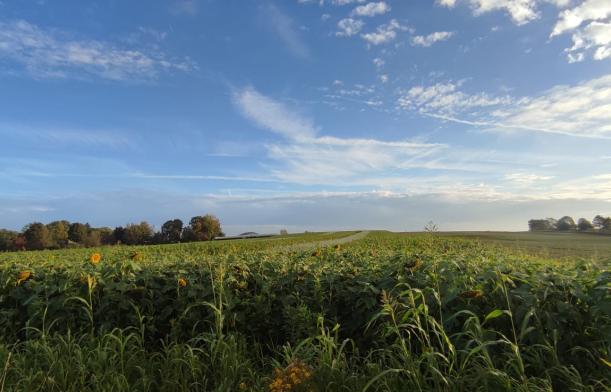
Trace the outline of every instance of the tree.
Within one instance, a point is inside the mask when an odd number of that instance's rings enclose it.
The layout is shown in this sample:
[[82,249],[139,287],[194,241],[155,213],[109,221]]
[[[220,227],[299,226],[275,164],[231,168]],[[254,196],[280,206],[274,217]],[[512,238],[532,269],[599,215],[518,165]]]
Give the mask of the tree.
[[125,228],[123,238],[125,243],[130,245],[143,244],[150,243],[152,239],[154,232],[153,228],[147,221],[143,221],[138,224],[128,224]]
[[23,234],[26,241],[26,245],[27,249],[32,250],[39,250],[47,248],[51,246],[51,238],[49,232],[47,228],[43,223],[35,222],[28,225],[24,228]]
[[611,229],[611,218],[609,217],[603,217],[602,215],[598,215],[593,219],[592,223],[595,229],[598,230],[607,230]]
[[581,231],[587,231],[593,229],[593,227],[592,223],[588,220],[584,218],[580,218],[578,221],[577,226],[578,230]]
[[0,251],[10,251],[17,250],[15,247],[15,241],[19,234],[18,232],[8,230],[0,229]]
[[206,241],[214,239],[216,237],[223,237],[224,233],[222,232],[221,225],[219,219],[212,215],[208,214],[204,216],[198,216],[191,218],[189,226],[193,237],[195,241]]
[[115,242],[113,229],[112,229],[108,227],[102,227],[97,229],[95,229],[99,232],[100,236],[100,240],[102,245],[113,245]]
[[14,239],[13,244],[13,249],[16,250],[21,251],[26,250],[26,248],[27,242],[25,236],[22,234],[20,234]]
[[190,226],[186,226],[185,228],[184,226],[181,236],[181,241],[184,242],[191,242],[196,241],[196,237],[193,231]]
[[69,240],[78,243],[83,243],[86,239],[89,233],[90,228],[89,224],[76,223],[72,223],[69,228],[68,232],[69,236]]
[[161,232],[161,241],[168,243],[175,243],[180,242],[183,228],[183,222],[179,219],[175,219],[173,220],[169,220],[162,225]]
[[114,228],[112,235],[113,235],[113,239],[115,244],[120,244],[124,242],[125,242],[125,230],[126,229],[121,226],[117,227]]
[[91,229],[82,243],[85,247],[97,247],[101,245],[101,234],[99,230],[97,229]]
[[528,221],[529,229],[531,231],[546,231],[555,230],[556,228],[556,220],[552,218],[549,218],[545,219],[532,219]]
[[558,231],[566,231],[575,230],[576,226],[576,225],[572,217],[568,216],[564,216],[558,220],[556,226]]
[[68,245],[69,237],[69,233],[70,223],[64,219],[60,221],[55,221],[47,224],[47,228],[49,232],[51,239],[51,247],[60,248],[64,248]]

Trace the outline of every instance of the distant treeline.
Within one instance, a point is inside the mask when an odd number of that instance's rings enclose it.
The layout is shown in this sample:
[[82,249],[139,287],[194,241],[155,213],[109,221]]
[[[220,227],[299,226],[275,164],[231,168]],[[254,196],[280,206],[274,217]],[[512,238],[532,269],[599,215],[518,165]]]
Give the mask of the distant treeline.
[[528,221],[529,229],[531,231],[571,231],[592,232],[611,233],[611,217],[603,217],[602,215],[598,215],[591,221],[585,218],[579,218],[576,224],[573,218],[569,216],[565,216],[559,219],[550,218],[542,219],[532,219]]
[[162,225],[161,230],[156,232],[148,222],[132,223],[112,229],[108,227],[93,228],[87,223],[70,222],[65,220],[56,221],[46,224],[36,222],[26,225],[21,232],[0,229],[0,251],[38,250],[47,249],[60,249],[70,247],[94,247],[103,245],[126,244],[130,245],[174,243],[183,242],[205,241],[224,236],[219,219],[210,214],[202,216],[194,216],[186,227],[180,219],[169,220]]

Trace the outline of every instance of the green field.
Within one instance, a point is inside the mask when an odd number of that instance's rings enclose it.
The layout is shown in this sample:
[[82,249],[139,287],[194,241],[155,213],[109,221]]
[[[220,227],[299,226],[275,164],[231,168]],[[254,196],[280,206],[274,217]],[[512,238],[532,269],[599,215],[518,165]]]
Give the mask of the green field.
[[544,257],[563,258],[581,257],[601,259],[602,258],[611,258],[611,235],[598,234],[592,233],[532,232],[454,232],[452,233],[441,233],[442,235],[450,237],[459,237],[478,240],[484,243],[492,243],[510,248],[514,251],[519,251],[531,254],[540,255]]
[[611,294],[609,238],[586,235],[507,233],[449,233],[395,234],[387,232],[341,232],[298,235],[275,238],[149,246],[125,246],[0,254],[0,391],[438,391],[566,391],[607,391],[611,383]]

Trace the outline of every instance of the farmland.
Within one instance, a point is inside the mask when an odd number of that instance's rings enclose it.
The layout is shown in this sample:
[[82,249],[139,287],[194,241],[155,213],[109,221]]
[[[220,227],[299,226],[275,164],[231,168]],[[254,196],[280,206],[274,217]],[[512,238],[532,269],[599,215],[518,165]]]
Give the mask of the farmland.
[[125,246],[0,254],[0,390],[47,391],[123,390],[307,391],[333,391],[608,390],[611,373],[611,313],[610,252],[589,252],[590,245],[559,254],[556,247],[529,237],[530,246],[517,246],[507,234],[450,236],[436,233],[412,234],[338,232],[316,233],[278,238],[149,246]]

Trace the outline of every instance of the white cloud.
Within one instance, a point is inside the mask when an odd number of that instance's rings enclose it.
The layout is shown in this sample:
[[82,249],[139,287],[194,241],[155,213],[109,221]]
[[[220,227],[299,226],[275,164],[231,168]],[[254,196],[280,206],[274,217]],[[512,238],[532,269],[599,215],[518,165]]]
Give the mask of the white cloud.
[[26,146],[28,142],[36,146],[44,145],[49,146],[63,145],[85,147],[89,146],[99,148],[118,148],[133,147],[133,141],[128,138],[125,133],[118,130],[100,130],[80,129],[61,127],[27,125],[0,122],[0,133],[5,144],[19,143],[20,146]]
[[380,81],[383,83],[387,83],[389,80],[389,78],[387,74],[383,74],[379,76]]
[[314,137],[318,130],[310,119],[306,118],[291,110],[284,104],[263,95],[250,86],[234,93],[234,103],[240,110],[244,116],[254,121],[258,126],[269,130],[278,134],[295,140],[308,139]]
[[382,141],[373,139],[341,138],[317,135],[318,129],[312,121],[283,104],[256,91],[251,86],[234,94],[234,102],[244,116],[250,119],[259,127],[270,130],[286,138],[285,143],[274,143],[267,146],[269,157],[281,163],[282,167],[272,171],[275,177],[288,182],[306,184],[337,184],[340,179],[347,182],[361,181],[367,183],[364,178],[375,176],[383,176],[386,170],[410,167],[421,167],[427,165],[431,155],[446,148],[443,144],[406,141]]
[[379,58],[374,58],[373,61],[374,65],[379,69],[383,67],[385,65],[385,61],[383,59]]
[[333,0],[331,1],[333,5],[342,6],[351,4],[356,3],[363,3],[367,0]]
[[199,6],[197,0],[173,0],[171,7],[172,12],[179,14],[185,14],[191,16],[197,15],[199,10]]
[[572,86],[562,85],[556,86],[534,97],[515,98],[508,96],[495,96],[483,92],[471,94],[459,90],[463,83],[440,83],[430,86],[416,86],[402,92],[397,105],[408,110],[416,110],[423,114],[450,121],[501,131],[519,130],[591,138],[611,139],[611,74],[584,82]]
[[405,26],[401,25],[396,19],[392,19],[389,23],[381,25],[373,32],[362,34],[361,37],[371,45],[378,45],[382,44],[387,43],[395,39],[397,35],[397,31],[406,31],[410,29]]
[[298,32],[293,19],[284,13],[277,7],[270,3],[260,8],[266,21],[274,31],[277,35],[285,44],[289,51],[298,57],[305,58],[309,57],[310,53],[310,49],[303,40]]
[[40,78],[54,78],[95,76],[115,80],[138,80],[155,79],[161,72],[180,71],[189,71],[197,67],[190,60],[176,61],[168,59],[163,53],[121,48],[106,42],[87,40],[77,40],[65,39],[66,33],[60,33],[54,30],[45,30],[24,20],[9,22],[0,22],[0,57],[22,65],[32,76]]
[[[471,7],[475,16],[492,11],[503,10],[508,13],[516,24],[521,25],[529,22],[540,17],[536,7],[537,5],[537,0],[465,0]],[[438,0],[437,3],[443,6],[451,8],[455,6],[458,0]]]
[[447,83],[440,83],[430,86],[415,86],[403,92],[398,101],[399,106],[406,109],[417,110],[423,113],[433,113],[450,114],[463,113],[468,110],[476,108],[488,107],[511,104],[512,100],[509,96],[495,97],[485,93],[468,94],[458,89],[462,86],[462,82],[455,83],[449,82]]
[[566,49],[568,61],[572,63],[584,60],[588,52],[592,52],[592,58],[596,60],[603,60],[611,57],[611,2],[607,0],[587,0],[573,8],[565,10],[559,14],[559,18],[549,37],[553,37],[573,31],[572,36],[573,46]]
[[349,37],[359,33],[364,25],[364,22],[350,18],[345,18],[340,20],[337,25],[339,29],[336,33],[337,36],[344,37]]
[[[509,14],[515,24],[522,25],[530,22],[539,18],[540,14],[538,7],[543,3],[549,3],[561,8],[568,6],[571,0],[437,0],[437,4],[450,8],[454,7],[457,3],[461,2],[468,3],[472,10],[474,15],[478,16],[485,13],[496,11],[504,11]],[[605,0],[595,0],[598,1],[607,1]]]
[[418,46],[429,47],[435,43],[438,42],[447,40],[455,34],[453,32],[441,31],[439,32],[434,32],[426,36],[416,36],[412,38],[412,45]]
[[540,175],[533,173],[511,173],[506,175],[505,174],[505,179],[523,186],[530,186],[535,183],[550,180],[554,178],[553,176]]
[[351,15],[356,16],[361,16],[372,17],[378,15],[382,15],[390,11],[391,7],[383,1],[379,2],[371,2],[357,7],[352,11]]
[[593,22],[575,32],[572,37],[573,42],[573,46],[566,50],[568,53],[569,62],[576,62],[584,60],[586,51],[590,49],[594,49],[593,56],[594,60],[602,60],[611,57],[611,22],[607,23],[597,22]]
[[597,20],[603,20],[610,16],[611,16],[611,2],[607,0],[587,0],[572,9],[565,10],[560,13],[559,18],[551,34],[551,37],[559,35],[573,30],[579,27],[585,22]]
[[504,126],[536,131],[586,137],[604,137],[611,138],[611,74],[597,79],[593,79],[573,86],[560,85],[553,88],[534,98],[524,100],[519,104],[509,108],[502,113],[495,116]]

